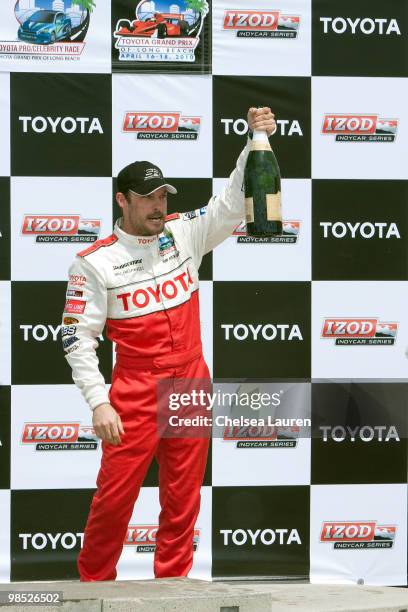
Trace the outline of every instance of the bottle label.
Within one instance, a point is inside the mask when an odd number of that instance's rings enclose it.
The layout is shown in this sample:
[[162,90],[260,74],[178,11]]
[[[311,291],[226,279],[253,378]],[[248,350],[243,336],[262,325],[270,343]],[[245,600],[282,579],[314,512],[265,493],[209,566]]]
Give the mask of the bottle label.
[[282,221],[281,204],[281,192],[279,192],[275,194],[266,194],[267,216],[268,221]]
[[254,207],[253,198],[248,196],[245,200],[246,221],[246,223],[253,223],[254,221]]
[[265,141],[255,141],[253,140],[251,144],[251,151],[272,151],[271,146],[267,140]]

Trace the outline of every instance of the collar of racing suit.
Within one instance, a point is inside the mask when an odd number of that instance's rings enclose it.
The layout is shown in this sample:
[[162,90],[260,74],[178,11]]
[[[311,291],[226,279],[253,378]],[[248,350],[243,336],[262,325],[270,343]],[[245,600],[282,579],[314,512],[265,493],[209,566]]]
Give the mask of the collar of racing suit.
[[156,244],[160,235],[147,236],[143,236],[133,235],[126,232],[122,229],[123,221],[123,216],[116,221],[114,228],[114,233],[121,241],[133,246],[144,248],[149,248]]

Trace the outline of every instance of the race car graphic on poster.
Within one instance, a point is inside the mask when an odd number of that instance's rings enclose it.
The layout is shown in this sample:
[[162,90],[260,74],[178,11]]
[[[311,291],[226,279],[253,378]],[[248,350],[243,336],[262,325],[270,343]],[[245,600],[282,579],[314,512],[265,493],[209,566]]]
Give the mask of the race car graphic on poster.
[[199,63],[203,64],[202,51],[197,53],[203,45],[202,32],[209,9],[207,0],[176,0],[172,2],[167,0],[142,0],[137,4],[135,9],[129,1],[129,11],[127,15],[117,15],[116,23],[113,23],[114,51],[113,63],[117,68],[127,69],[133,61],[139,68],[142,63],[153,64],[155,68],[159,69],[159,63],[166,65],[175,62],[179,68],[184,62],[188,65]]
[[75,58],[79,59],[84,49],[92,12],[95,6],[95,0],[17,0],[14,7],[15,25],[15,30],[10,33],[10,39],[6,41],[0,41],[0,56],[11,59],[26,61],[30,59],[42,60],[45,64],[54,58]]

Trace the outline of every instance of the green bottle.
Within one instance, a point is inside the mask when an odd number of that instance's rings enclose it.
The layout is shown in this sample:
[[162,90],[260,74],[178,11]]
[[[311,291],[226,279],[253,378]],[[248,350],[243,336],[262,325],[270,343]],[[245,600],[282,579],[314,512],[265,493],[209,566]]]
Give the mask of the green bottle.
[[247,159],[244,176],[246,219],[247,232],[249,236],[270,237],[282,234],[281,191],[281,181],[278,163],[269,143],[267,132],[254,130],[251,148]]

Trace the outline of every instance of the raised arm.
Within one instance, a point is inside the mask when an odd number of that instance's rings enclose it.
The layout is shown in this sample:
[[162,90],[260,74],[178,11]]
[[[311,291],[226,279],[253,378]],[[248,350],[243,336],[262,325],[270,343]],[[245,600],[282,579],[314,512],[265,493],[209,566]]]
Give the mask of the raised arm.
[[[183,215],[180,220],[175,221],[192,244],[193,250],[199,262],[203,255],[209,252],[226,239],[245,216],[243,182],[245,166],[252,141],[248,138],[246,145],[239,156],[235,167],[220,194],[212,197],[206,206],[196,210],[194,215]],[[274,116],[270,108],[250,108],[247,114],[249,130],[266,130],[269,136],[275,131],[276,127]]]

